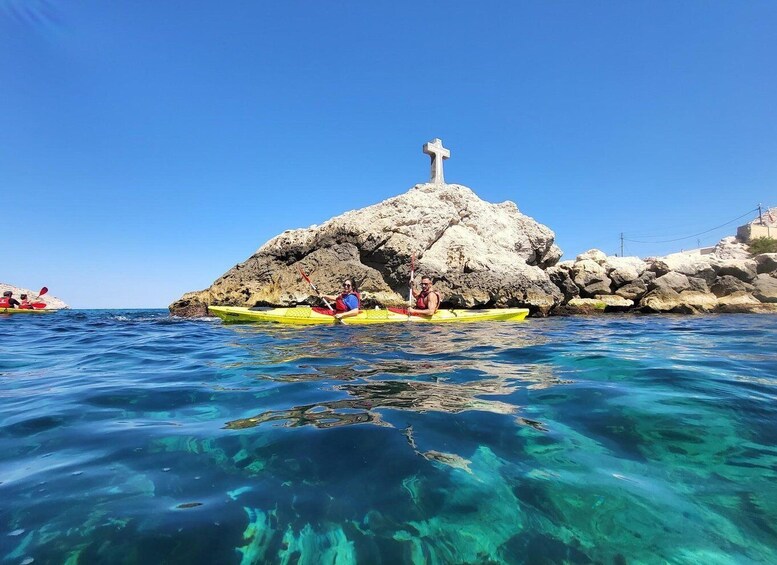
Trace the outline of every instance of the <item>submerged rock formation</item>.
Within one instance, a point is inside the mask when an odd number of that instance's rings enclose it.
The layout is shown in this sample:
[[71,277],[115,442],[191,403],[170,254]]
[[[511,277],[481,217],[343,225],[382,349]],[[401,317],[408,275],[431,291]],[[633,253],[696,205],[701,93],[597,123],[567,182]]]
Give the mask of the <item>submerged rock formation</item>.
[[300,269],[310,275],[323,292],[333,292],[347,276],[353,278],[362,293],[366,306],[403,304],[406,300],[411,258],[416,257],[416,272],[434,277],[436,287],[443,295],[443,306],[460,308],[524,306],[544,315],[561,302],[563,295],[544,270],[557,262],[563,253],[555,244],[552,231],[519,211],[513,202],[494,204],[483,201],[469,188],[454,184],[427,183],[414,186],[406,193],[360,210],[351,211],[309,228],[286,231],[267,242],[252,256],[226,273],[204,291],[188,293],[169,308],[176,315],[204,315],[208,304],[251,306],[271,305],[280,306],[298,303],[319,304],[319,300],[300,274]]

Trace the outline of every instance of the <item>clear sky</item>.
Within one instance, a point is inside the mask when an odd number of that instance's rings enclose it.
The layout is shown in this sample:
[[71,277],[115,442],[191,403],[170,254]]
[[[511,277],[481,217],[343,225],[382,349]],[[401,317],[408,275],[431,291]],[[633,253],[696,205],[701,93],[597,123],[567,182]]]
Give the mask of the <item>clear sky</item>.
[[446,181],[467,185],[488,202],[515,201],[520,210],[553,230],[567,260],[590,248],[620,254],[620,233],[626,234],[625,253],[645,257],[714,243],[754,215],[707,233],[676,242],[652,243],[696,234],[732,221],[760,204],[777,206],[777,5],[774,1],[601,1],[473,2],[203,1],[0,0],[0,187],[6,204],[0,227],[4,250],[0,281],[31,288],[44,286],[74,307],[164,307],[187,291],[203,289],[282,230],[317,224],[343,212],[376,203],[429,179],[429,158],[420,151],[423,143],[439,136],[452,153],[445,165]]

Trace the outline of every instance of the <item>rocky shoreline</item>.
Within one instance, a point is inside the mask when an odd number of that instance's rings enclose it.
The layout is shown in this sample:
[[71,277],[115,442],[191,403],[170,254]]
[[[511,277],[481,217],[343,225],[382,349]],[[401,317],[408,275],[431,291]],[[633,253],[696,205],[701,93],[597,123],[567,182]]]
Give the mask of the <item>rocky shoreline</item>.
[[666,312],[677,313],[736,312],[777,313],[777,253],[751,255],[746,246],[732,237],[722,239],[712,252],[704,255],[686,253],[650,258],[608,256],[593,249],[570,261],[559,262],[563,252],[556,246],[554,231],[521,213],[512,201],[495,204],[482,201],[471,189],[457,184],[427,183],[414,186],[408,192],[363,209],[351,211],[309,228],[285,231],[262,246],[253,255],[217,279],[208,289],[187,293],[168,307],[175,316],[206,316],[208,304],[240,306],[287,306],[297,304],[319,305],[318,299],[299,273],[306,272],[325,293],[337,289],[344,278],[353,278],[363,294],[365,307],[404,305],[411,262],[415,256],[416,273],[432,276],[443,295],[443,308],[528,307],[532,316],[584,314],[615,312]]
[[649,313],[772,313],[777,312],[777,253],[768,253],[751,256],[744,246],[732,237],[722,240],[711,254],[699,255],[681,253],[643,260],[635,257],[609,257],[597,250],[591,250],[577,257],[575,261],[562,262],[548,270],[551,278],[564,294],[564,300],[550,313],[559,315],[633,311]]

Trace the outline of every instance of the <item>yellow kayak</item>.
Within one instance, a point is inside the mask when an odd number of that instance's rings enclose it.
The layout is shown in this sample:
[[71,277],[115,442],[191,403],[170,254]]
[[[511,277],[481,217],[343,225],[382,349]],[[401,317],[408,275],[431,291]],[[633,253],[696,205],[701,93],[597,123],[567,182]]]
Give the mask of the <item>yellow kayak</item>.
[[[358,315],[346,318],[342,322],[347,325],[358,325],[392,323],[464,323],[488,321],[521,321],[527,316],[530,310],[523,308],[504,308],[506,309],[458,310],[440,310],[431,316],[410,316],[383,309],[373,310],[362,310]],[[268,322],[297,325],[334,324],[338,321],[331,315],[321,313],[310,307],[303,306],[284,308],[273,308],[251,309],[245,307],[209,306],[209,312],[227,322],[232,323]]]
[[29,309],[7,308],[0,308],[0,315],[5,314],[47,314],[52,313],[58,311],[55,309]]

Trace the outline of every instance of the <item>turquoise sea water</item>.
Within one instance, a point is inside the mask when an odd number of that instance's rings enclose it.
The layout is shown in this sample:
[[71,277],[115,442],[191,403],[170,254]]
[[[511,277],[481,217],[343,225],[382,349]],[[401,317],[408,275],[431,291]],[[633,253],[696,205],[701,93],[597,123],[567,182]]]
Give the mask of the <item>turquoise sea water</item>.
[[559,318],[459,326],[308,327],[226,326],[215,320],[171,320],[164,311],[71,311],[48,317],[0,317],[0,563],[583,563],[777,563],[777,317],[759,316]]

